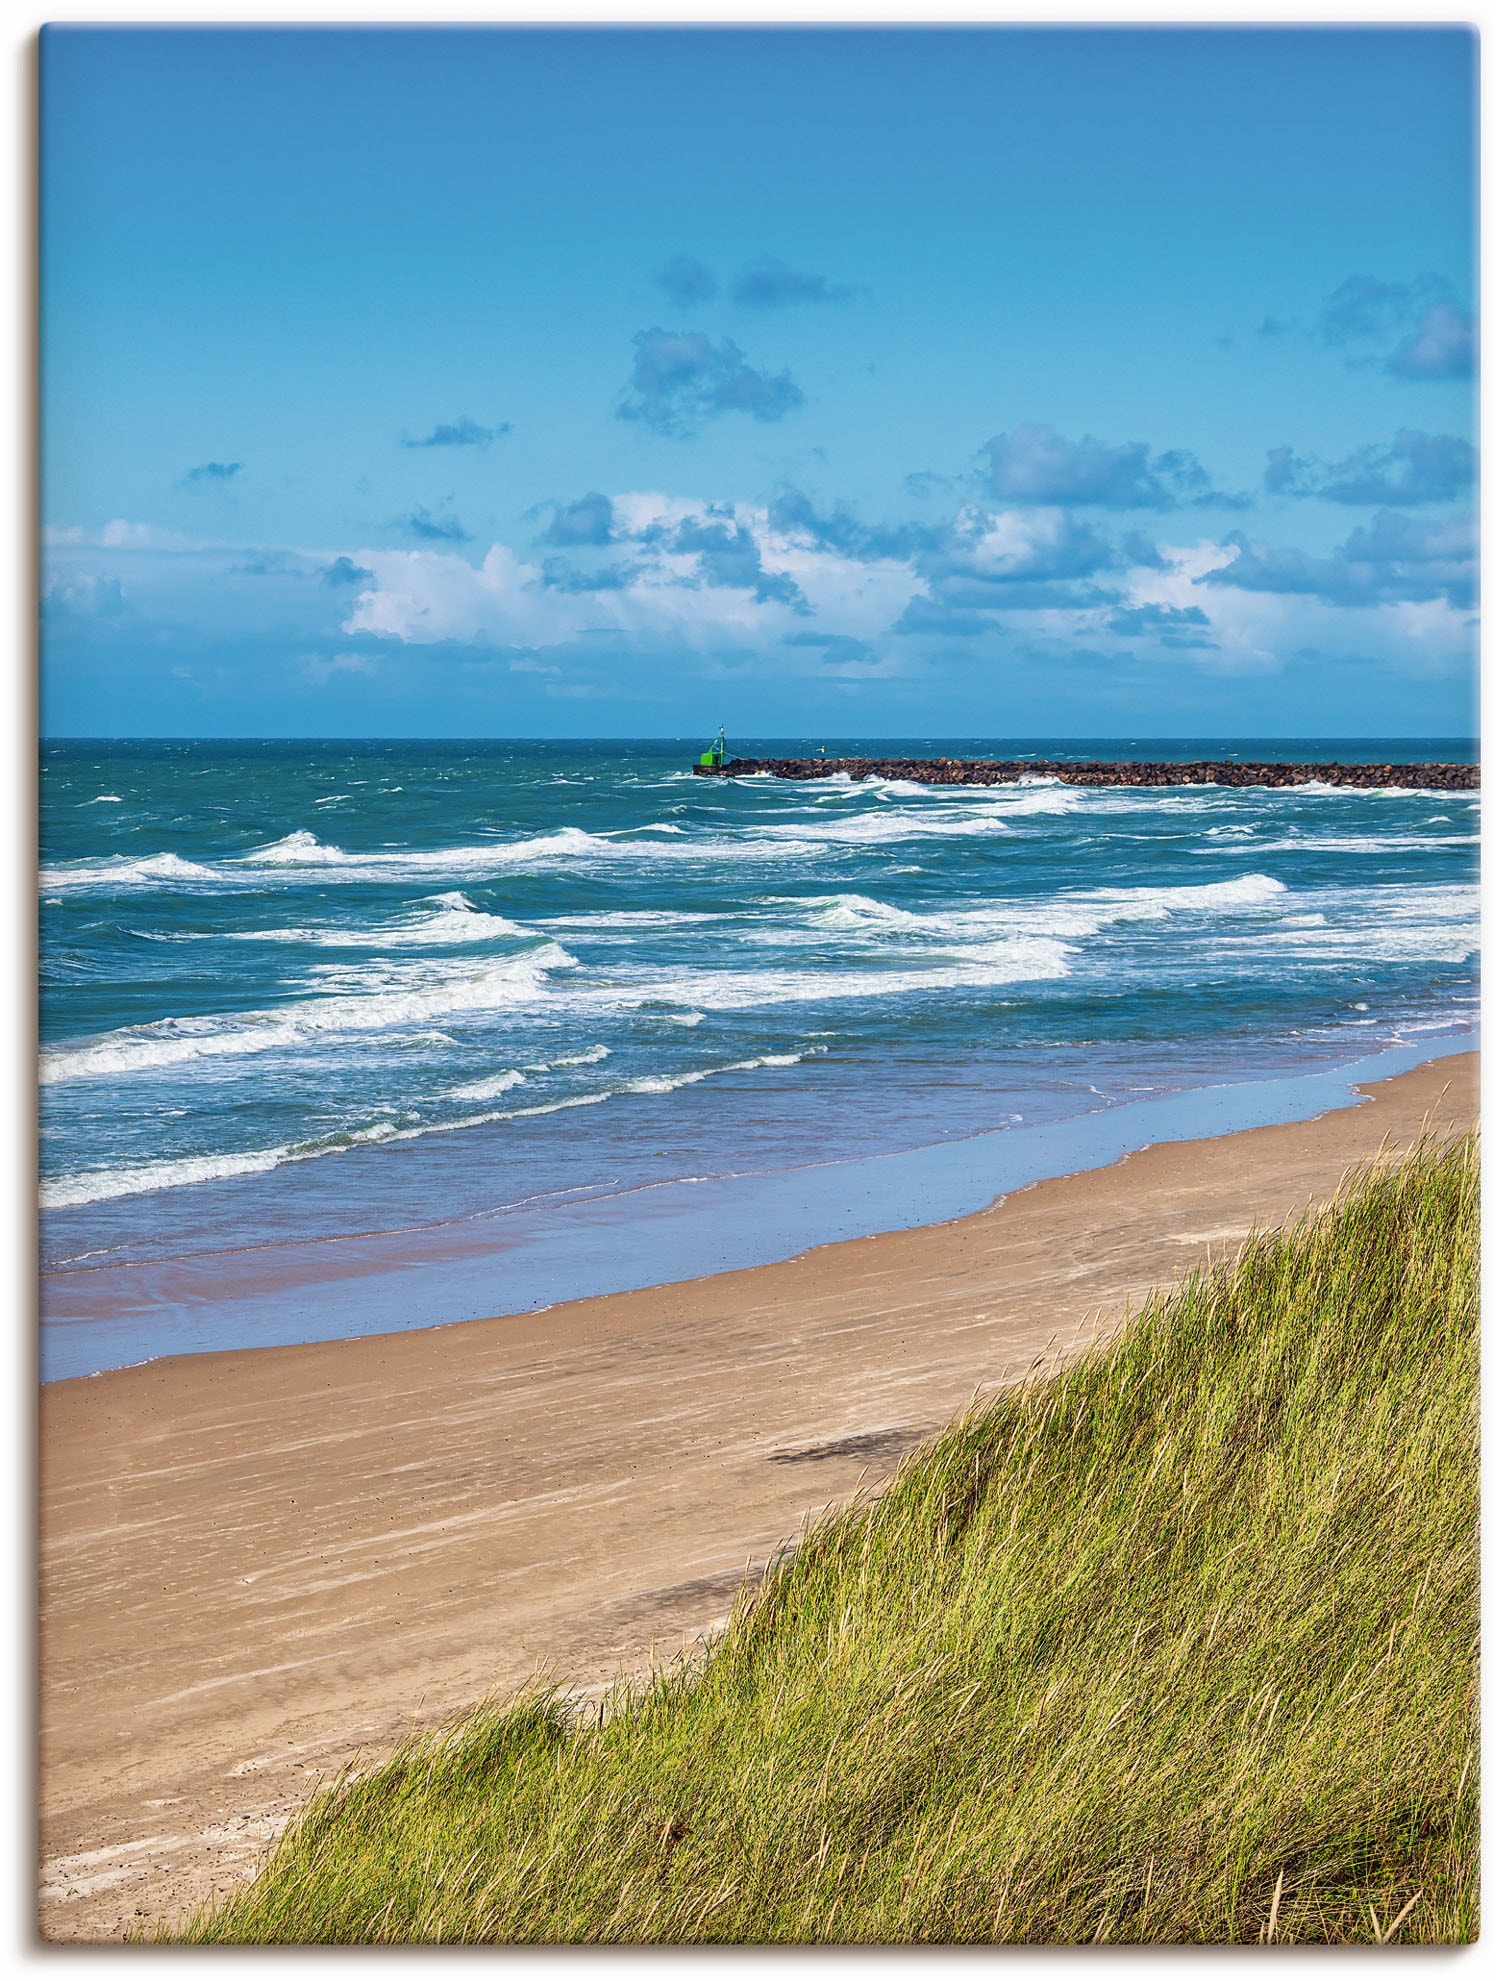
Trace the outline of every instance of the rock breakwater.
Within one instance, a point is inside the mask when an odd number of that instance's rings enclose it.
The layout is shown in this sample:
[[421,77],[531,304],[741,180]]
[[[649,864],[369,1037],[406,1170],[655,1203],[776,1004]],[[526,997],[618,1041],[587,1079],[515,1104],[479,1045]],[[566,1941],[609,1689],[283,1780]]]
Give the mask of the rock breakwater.
[[1468,790],[1480,788],[1479,765],[1446,763],[1362,763],[1172,762],[910,759],[816,758],[808,759],[734,759],[720,766],[693,766],[698,776],[742,777],[763,774],[794,780],[812,780],[844,775],[858,782],[871,778],[936,785],[999,785],[1026,779],[1055,779],[1072,785],[1133,787],[1195,785],[1282,787],[1315,783],[1345,787]]

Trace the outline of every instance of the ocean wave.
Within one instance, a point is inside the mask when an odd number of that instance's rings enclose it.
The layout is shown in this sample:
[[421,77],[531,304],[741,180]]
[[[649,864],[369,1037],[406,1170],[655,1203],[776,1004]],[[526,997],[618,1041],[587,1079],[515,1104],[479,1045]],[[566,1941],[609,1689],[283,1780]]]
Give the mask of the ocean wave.
[[443,1099],[482,1101],[498,1097],[517,1086],[525,1084],[526,1076],[517,1070],[507,1070],[489,1078],[444,1090]]
[[296,830],[274,843],[242,856],[242,864],[257,866],[288,866],[338,864],[344,863],[351,857],[337,847],[320,842],[313,833],[305,830]]
[[1453,965],[1467,963],[1480,952],[1477,930],[1429,924],[1385,927],[1364,924],[1360,926],[1280,929],[1229,938],[1220,945],[1223,950],[1268,949],[1300,961],[1345,962],[1433,962]]
[[169,852],[141,856],[119,855],[100,860],[87,860],[42,870],[40,880],[43,889],[58,892],[114,892],[153,888],[168,888],[216,881],[215,871]]
[[722,850],[728,853],[766,846],[785,854],[813,853],[828,845],[872,845],[924,838],[966,838],[1010,831],[1007,821],[994,810],[967,817],[945,817],[927,812],[863,813],[853,817],[825,821],[812,818],[741,827],[743,838],[736,848],[726,844]]
[[1406,884],[1370,888],[1305,890],[1295,897],[1305,911],[1264,930],[1223,932],[1214,942],[1221,954],[1271,951],[1302,962],[1398,963],[1427,962],[1455,965],[1469,962],[1479,954],[1479,890],[1471,885],[1453,883],[1435,886]]
[[[811,1055],[807,1052],[765,1055],[720,1066],[703,1068],[672,1075],[642,1076],[631,1080],[615,1092],[648,1095],[663,1094],[725,1074],[750,1071],[768,1067],[786,1067],[798,1064]],[[813,1052],[824,1052],[825,1048],[813,1048]]]
[[528,1066],[525,1070],[531,1073],[543,1073],[549,1071],[597,1063],[610,1056],[610,1048],[599,1043],[577,1053],[561,1056],[547,1062]]
[[195,1156],[70,1173],[43,1184],[39,1194],[41,1207],[48,1210],[78,1207],[125,1197],[266,1173],[289,1164],[397,1138],[403,1133],[395,1124],[381,1122],[362,1128],[336,1132],[313,1140],[256,1151]]
[[583,1051],[525,1065],[522,1069],[507,1069],[484,1079],[443,1090],[440,1098],[444,1100],[469,1100],[478,1101],[496,1098],[518,1086],[526,1083],[528,1077],[542,1075],[555,1071],[597,1064],[610,1056],[610,1050],[606,1045],[597,1044]]
[[[1479,844],[1479,835],[1430,836],[1410,833],[1405,835],[1371,836],[1344,835],[1329,837],[1302,836],[1272,841],[1254,841],[1251,850],[1254,855],[1259,853],[1336,852],[1372,854],[1401,852],[1407,850],[1437,850],[1448,846]],[[1189,849],[1198,856],[1209,856],[1236,850],[1222,845]]]
[[1287,891],[1284,883],[1270,876],[1257,874],[1201,886],[1143,887],[1087,890],[1035,899],[992,902],[981,907],[914,912],[854,892],[807,898],[769,897],[769,904],[797,908],[812,920],[810,930],[770,930],[756,938],[766,943],[819,940],[826,929],[856,937],[904,936],[938,940],[981,941],[996,937],[1087,937],[1120,922],[1164,919],[1179,912],[1252,910],[1273,904]]
[[784,1004],[873,999],[958,989],[979,989],[1066,976],[1073,950],[1069,945],[1048,938],[1015,938],[992,943],[952,963],[914,968],[734,971],[688,970],[647,982],[573,990],[567,1000],[629,1011],[674,1003],[710,1011],[750,1010]]
[[1269,905],[1288,891],[1285,882],[1269,875],[1253,873],[1232,880],[1196,885],[1094,889],[1088,898],[1103,902],[1123,901],[1140,905],[1156,905],[1168,912],[1182,910],[1246,908]]
[[337,873],[369,875],[382,878],[450,871],[496,871],[529,861],[613,851],[617,841],[568,826],[510,841],[431,848],[394,848],[355,853],[317,839],[313,833],[300,829],[269,845],[240,857],[233,865],[251,868],[330,869]]
[[[1028,785],[1039,787],[1027,790],[1023,796],[1005,799],[1002,806],[1003,816],[1055,816],[1071,814],[1085,804],[1089,794],[1084,789],[1057,782],[1050,784],[1028,779]],[[1012,787],[991,787],[994,791],[1006,794]]]
[[603,910],[543,918],[545,927],[572,930],[615,929],[655,929],[719,921],[720,914],[680,909],[660,910]]
[[509,938],[533,937],[532,931],[503,917],[480,910],[458,891],[437,895],[413,913],[389,923],[373,924],[364,929],[345,927],[301,927],[223,932],[229,940],[282,943],[313,947],[374,949],[450,947]]
[[41,1057],[40,1076],[43,1083],[152,1071],[201,1059],[301,1049],[317,1041],[368,1033],[386,1032],[443,1017],[484,1014],[532,1003],[545,995],[551,971],[575,962],[559,945],[548,945],[542,951],[500,962],[374,981],[374,987],[360,992],[354,978],[344,993],[260,1011],[162,1020],[121,1030],[80,1045],[49,1048]]
[[398,882],[438,876],[470,881],[528,866],[579,860],[618,862],[735,861],[810,857],[832,846],[872,847],[904,841],[977,838],[1011,830],[1010,821],[1027,816],[1065,813],[1081,802],[1081,794],[1068,788],[1042,789],[1017,797],[997,787],[984,790],[975,804],[942,788],[938,802],[909,810],[896,804],[832,820],[809,812],[763,823],[747,823],[695,834],[672,822],[659,821],[599,834],[571,825],[506,841],[425,848],[397,847],[352,852],[302,828],[247,853],[206,865],[169,853],[91,860],[45,870],[40,879],[49,890],[94,891],[179,886],[239,889],[302,883]]

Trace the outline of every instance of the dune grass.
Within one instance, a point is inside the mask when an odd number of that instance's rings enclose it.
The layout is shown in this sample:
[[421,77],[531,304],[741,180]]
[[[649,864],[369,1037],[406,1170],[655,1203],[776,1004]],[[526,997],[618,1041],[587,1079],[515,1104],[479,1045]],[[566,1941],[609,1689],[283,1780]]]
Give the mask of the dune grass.
[[546,1691],[474,1712],[310,1803],[251,1886],[185,1930],[192,1942],[1462,1942],[1477,1935],[1476,1554],[1477,1165],[1468,1140],[1369,1168],[1319,1217],[1248,1241],[1238,1259],[1151,1300],[1120,1334],[1063,1370],[1008,1391],[910,1456],[886,1491],[818,1524],[734,1615],[706,1657],[616,1696],[602,1726]]

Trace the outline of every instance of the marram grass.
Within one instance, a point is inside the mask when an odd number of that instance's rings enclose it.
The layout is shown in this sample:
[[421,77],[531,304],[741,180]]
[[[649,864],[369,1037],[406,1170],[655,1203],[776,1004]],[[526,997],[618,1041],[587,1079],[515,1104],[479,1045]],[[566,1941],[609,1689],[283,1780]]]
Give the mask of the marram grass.
[[309,1803],[250,1887],[187,1927],[192,1942],[1463,1942],[1477,1934],[1476,1629],[1477,1163],[1466,1140],[1369,1169],[1320,1217],[1248,1241],[1237,1260],[1152,1299],[1118,1336],[1066,1369],[1009,1391],[908,1458],[887,1490],[812,1528],[701,1659],[618,1696],[601,1727],[546,1691],[475,1712]]

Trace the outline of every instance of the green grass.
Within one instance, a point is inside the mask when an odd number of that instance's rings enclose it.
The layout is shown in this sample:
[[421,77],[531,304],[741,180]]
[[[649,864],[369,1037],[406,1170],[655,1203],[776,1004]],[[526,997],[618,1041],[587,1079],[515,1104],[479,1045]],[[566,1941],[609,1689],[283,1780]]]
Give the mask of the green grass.
[[1238,1259],[1153,1300],[1112,1340],[1064,1370],[1009,1391],[910,1456],[885,1492],[817,1525],[734,1615],[708,1656],[617,1696],[605,1724],[585,1723],[554,1693],[480,1709],[308,1804],[251,1887],[186,1929],[196,1942],[975,1942],[1463,1942],[1477,1934],[1476,1631],[1477,1164],[1468,1140],[1367,1171],[1319,1218],[1248,1241]]

